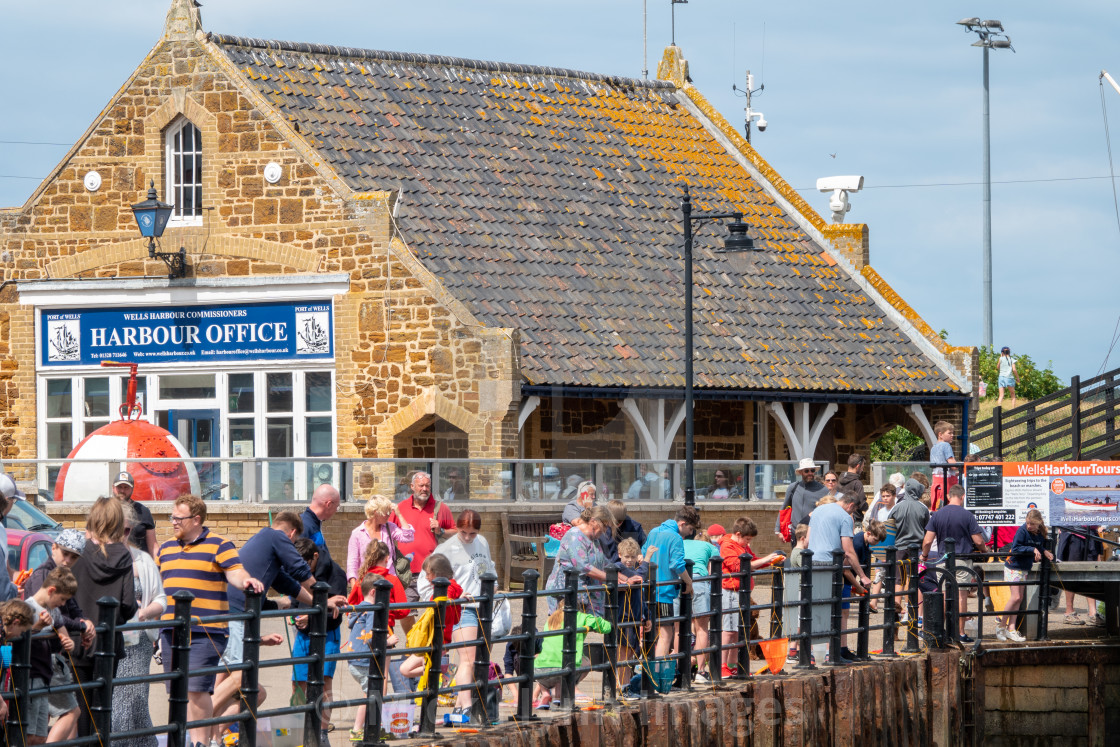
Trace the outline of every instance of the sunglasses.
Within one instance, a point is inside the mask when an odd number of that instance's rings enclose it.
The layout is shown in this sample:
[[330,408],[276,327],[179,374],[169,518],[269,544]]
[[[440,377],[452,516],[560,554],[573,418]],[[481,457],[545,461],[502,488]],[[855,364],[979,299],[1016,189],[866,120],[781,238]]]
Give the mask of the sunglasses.
[[837,479],[835,478],[825,478],[824,481],[827,482],[837,482]]

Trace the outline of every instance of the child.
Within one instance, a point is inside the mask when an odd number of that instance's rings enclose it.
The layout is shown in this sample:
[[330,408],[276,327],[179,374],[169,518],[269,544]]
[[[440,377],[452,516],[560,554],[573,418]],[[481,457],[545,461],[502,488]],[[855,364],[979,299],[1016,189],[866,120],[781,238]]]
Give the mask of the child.
[[[934,464],[948,464],[957,462],[953,454],[952,443],[954,432],[953,425],[945,421],[939,421],[934,424],[934,432],[937,440],[930,451],[930,462]],[[954,471],[936,467],[932,470],[933,476],[933,483],[931,511],[936,511],[944,502],[948,489],[958,483],[958,478]]]
[[620,542],[624,538],[634,539],[640,546],[645,543],[646,533],[641,524],[628,515],[625,503],[618,499],[613,499],[607,502],[608,508],[613,516],[617,527],[617,537]]
[[[315,582],[323,581],[329,585],[329,602],[339,606],[346,604],[347,583],[345,571],[327,555],[324,562],[314,541],[307,538],[301,538],[294,541],[296,549],[311,569]],[[323,730],[328,731],[330,727],[330,716],[329,703],[332,698],[332,690],[337,661],[331,660],[323,664],[324,684],[321,711],[323,715]],[[296,640],[292,650],[292,657],[307,657],[310,652],[310,635],[308,629],[308,615],[299,615],[292,621],[296,628]],[[341,649],[341,633],[342,615],[327,618],[326,654],[339,653]],[[308,674],[308,664],[295,664],[292,670],[293,697],[306,697],[306,685]]]
[[[620,584],[618,588],[619,596],[616,624],[619,631],[618,650],[619,662],[631,660],[641,648],[641,632],[648,631],[652,625],[649,609],[644,593],[645,587],[639,584]],[[633,539],[628,538],[619,543],[620,562],[616,565],[620,578],[638,576],[643,584],[648,581],[648,557],[643,559],[639,544]],[[624,690],[630,679],[631,666],[620,663],[617,669],[620,689]]]
[[[723,661],[721,671],[723,679],[734,677],[737,672],[729,665],[738,658],[738,652],[731,648],[737,642],[740,615],[745,613],[739,607],[741,554],[747,554],[751,559],[751,569],[755,570],[767,567],[784,556],[773,552],[762,558],[756,558],[750,549],[749,541],[759,534],[756,525],[750,517],[744,516],[736,519],[729,534],[725,535],[720,547],[724,577],[723,581],[722,606],[725,611],[722,623]],[[748,627],[750,637],[760,639],[757,627],[757,614],[751,613]],[[752,590],[754,582],[752,577],[751,584]]]
[[[355,587],[364,596],[358,603],[373,604],[376,600],[375,585],[379,577],[388,577],[390,582],[397,581],[390,597],[390,603],[396,603],[391,596],[400,588],[401,603],[404,601],[404,593],[399,580],[388,572],[387,566],[389,557],[388,549],[385,543],[379,540],[373,540],[368,547],[381,546],[374,554],[374,569],[381,569],[384,573],[375,571],[364,575]],[[351,651],[369,654],[371,649],[370,644],[372,640],[375,614],[373,609],[352,617],[349,624],[351,631],[348,643]],[[371,681],[368,658],[348,660],[348,668],[352,676],[358,681],[363,693],[368,695]],[[350,742],[361,742],[364,738],[364,727],[366,719],[366,704],[361,704],[356,709],[354,725],[350,732]],[[386,648],[393,648],[399,641],[392,630],[395,620],[407,614],[407,610],[389,610],[389,633],[386,639]],[[365,556],[369,556],[368,548]]]
[[[42,586],[26,600],[38,620],[35,627],[37,631],[49,626],[57,633],[57,639],[33,638],[31,644],[31,688],[42,688],[54,683],[53,666],[54,654],[63,651],[70,653],[76,645],[63,626],[60,609],[77,591],[77,581],[68,567],[57,567],[47,575]],[[48,696],[43,695],[32,699],[25,723],[29,744],[45,744],[49,736],[50,704]],[[73,709],[60,715],[60,722],[65,722],[67,732],[71,723],[76,725],[78,717],[76,700]]]
[[[870,569],[871,565],[871,547],[885,540],[886,530],[881,522],[875,519],[870,519],[865,530],[855,533],[853,537],[853,547],[862,567]],[[867,589],[860,584],[854,573],[846,568],[843,572],[844,578],[842,610],[841,629],[847,629],[850,601],[853,591],[858,597],[867,593]],[[847,644],[847,634],[843,634],[842,647],[840,652],[841,660],[856,661]]]
[[722,525],[718,524],[711,524],[706,531],[710,541],[713,544],[718,548],[726,531]]
[[[403,604],[407,601],[402,583],[397,576],[390,572],[388,567],[391,557],[391,553],[387,544],[380,540],[371,540],[364,551],[361,567],[357,576],[358,582],[351,591],[347,604],[355,606],[362,604],[366,599],[367,595],[362,588],[361,582],[367,577],[375,577],[379,576],[388,580],[391,585],[390,598],[390,604]],[[390,610],[390,632],[395,621],[408,616],[408,610]]]
[[[1032,509],[1027,512],[1024,525],[1018,528],[1010,549],[1011,555],[1005,562],[1005,580],[1009,582],[1020,582],[1025,581],[1034,561],[1040,561],[1044,554],[1051,562],[1054,556],[1045,549],[1047,531],[1041,512],[1037,509]],[[997,619],[997,640],[1021,642],[1026,638],[1016,630],[1013,624],[1016,614],[1006,614]],[[1017,612],[1023,596],[1023,586],[1009,586],[1009,600],[1003,611],[1007,613]]]
[[[34,623],[36,616],[28,604],[20,600],[12,599],[0,604],[0,644],[9,643],[20,637],[31,628]],[[7,700],[0,699],[0,721],[6,721],[8,717],[9,706]],[[0,681],[6,680],[8,676],[8,667],[0,663]]]
[[[533,704],[535,708],[547,709],[554,698],[559,697],[558,689],[561,682],[561,675],[557,673],[563,668],[563,647],[564,635],[553,635],[544,639],[541,652],[537,657],[535,670],[539,683],[544,690],[540,700]],[[576,634],[575,651],[582,652],[584,647],[584,639],[588,631],[606,633],[612,629],[611,623],[602,618],[579,611],[576,614]],[[552,631],[564,629],[564,609],[560,606],[548,617],[546,630]],[[589,661],[585,656],[577,667],[586,667]],[[577,683],[587,676],[587,671],[577,675]]]
[[[447,557],[437,552],[427,557],[422,564],[421,575],[417,579],[422,601],[431,601],[434,587],[428,580],[443,578],[451,580],[447,592],[447,600],[453,601],[462,597],[463,593],[462,587],[455,581],[453,569]],[[434,608],[428,608],[422,612],[408,634],[406,643],[409,648],[424,648],[432,646]],[[414,654],[408,656],[402,663],[400,669],[402,675],[407,678],[421,678],[418,689],[425,689],[429,686],[424,682],[432,666],[429,657]],[[451,643],[453,628],[460,622],[462,611],[461,605],[447,605],[443,631],[444,646]]]
[[[693,620],[692,631],[695,640],[693,648],[697,650],[707,648],[709,644],[708,620],[710,611],[710,594],[711,582],[695,580],[693,584],[692,605]],[[685,559],[693,561],[693,580],[710,575],[710,562],[713,557],[720,557],[719,547],[712,543],[707,533],[701,530],[692,538],[683,540]],[[710,682],[710,675],[707,671],[707,655],[693,656],[693,664],[696,668],[696,683],[703,684]],[[679,605],[674,612],[679,615]]]
[[[803,523],[797,525],[794,529],[794,536],[795,544],[790,555],[790,564],[792,568],[802,568],[803,554],[808,548],[809,525]],[[783,612],[783,625],[785,631],[797,631],[799,623],[799,607],[786,606]],[[791,586],[786,587],[786,603],[800,601],[799,576],[795,576]],[[797,645],[791,645],[788,656],[791,660],[796,660],[799,655]]]

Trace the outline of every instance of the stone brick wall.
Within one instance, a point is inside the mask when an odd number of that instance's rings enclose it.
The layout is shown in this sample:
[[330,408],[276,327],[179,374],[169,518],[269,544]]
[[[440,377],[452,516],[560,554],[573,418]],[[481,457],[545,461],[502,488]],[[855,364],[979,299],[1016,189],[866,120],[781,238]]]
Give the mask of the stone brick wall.
[[[421,433],[438,416],[459,427],[473,456],[513,456],[516,448],[517,337],[506,330],[483,330],[393,235],[389,210],[395,195],[389,192],[354,194],[325,172],[285,121],[273,120],[256,105],[255,92],[239,84],[237,71],[188,26],[180,17],[67,156],[56,175],[40,186],[22,209],[4,211],[0,221],[0,259],[5,281],[163,276],[167,267],[147,257],[147,242],[139,238],[129,205],[142,199],[151,180],[162,198],[166,181],[163,133],[184,116],[201,130],[203,204],[208,207],[199,226],[169,226],[162,240],[163,250],[187,249],[187,278],[241,278],[248,285],[266,275],[348,273],[351,291],[335,301],[337,420],[337,454],[356,457],[390,456],[412,448],[410,427]],[[20,304],[13,287],[6,285],[0,293],[0,457],[36,457],[34,310]],[[266,183],[261,172],[268,162],[280,163],[283,173],[277,184]],[[92,169],[104,179],[98,192],[86,191],[82,179]]]

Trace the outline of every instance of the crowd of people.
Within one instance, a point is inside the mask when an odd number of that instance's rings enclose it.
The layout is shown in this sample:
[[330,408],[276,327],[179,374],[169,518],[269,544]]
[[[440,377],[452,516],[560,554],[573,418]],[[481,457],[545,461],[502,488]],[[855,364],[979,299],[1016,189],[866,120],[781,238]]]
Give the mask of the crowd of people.
[[[244,657],[244,622],[219,619],[227,613],[245,611],[246,591],[265,594],[264,609],[289,609],[294,630],[293,658],[309,655],[311,589],[318,581],[328,584],[326,653],[368,652],[375,622],[371,611],[344,613],[339,608],[373,602],[379,580],[390,583],[390,647],[429,648],[434,632],[432,610],[406,607],[433,598],[435,578],[448,578],[447,600],[464,600],[447,608],[444,644],[477,640],[482,576],[496,570],[478,512],[467,508],[455,515],[445,501],[433,495],[430,474],[414,472],[399,502],[375,495],[364,506],[365,519],[351,532],[343,565],[333,559],[322,529],[340,509],[339,492],[321,484],[302,513],[284,509],[240,548],[207,527],[207,503],[197,496],[179,496],[169,516],[173,537],[159,544],[151,512],[132,498],[133,476],[121,471],[112,485],[113,496],[100,498],[89,510],[85,530],[65,529],[54,540],[49,558],[0,607],[0,640],[12,641],[29,629],[55,633],[32,640],[32,688],[94,680],[94,625],[101,597],[118,599],[116,622],[174,620],[173,595],[182,590],[192,593],[189,663],[192,670],[240,664]],[[871,564],[892,543],[902,568],[920,569],[941,564],[947,539],[954,539],[958,555],[989,548],[1008,552],[1006,578],[1018,580],[1045,554],[1046,527],[1038,511],[1029,513],[1023,526],[1010,533],[988,531],[963,507],[964,487],[951,483],[933,512],[929,477],[894,475],[868,506],[861,477],[867,460],[854,454],[841,474],[829,472],[818,482],[814,460],[803,459],[785,497],[790,553],[756,554],[750,546],[760,531],[750,515],[739,516],[728,526],[702,525],[696,508],[687,505],[647,533],[621,499],[599,504],[594,482],[575,484],[558,528],[559,546],[543,590],[550,592],[545,632],[564,627],[561,593],[571,572],[578,578],[577,652],[586,634],[616,630],[620,663],[645,655],[664,660],[677,650],[681,592],[691,592],[693,650],[707,648],[712,596],[719,596],[723,613],[721,678],[738,674],[740,625],[754,642],[761,639],[757,616],[739,603],[754,590],[741,588],[743,556],[755,571],[778,565],[799,569],[811,550],[813,566],[832,564],[834,551],[844,556],[847,598],[880,591],[886,576]],[[34,697],[22,721],[29,744],[48,743],[94,733],[88,698],[69,693]],[[415,655],[389,657],[388,677],[394,692],[423,690],[437,676],[461,682],[474,680],[475,646],[456,648],[454,665]],[[534,708],[547,709],[559,694],[563,635],[545,635],[534,653],[510,643],[504,662],[507,676],[519,674],[526,657],[535,657]],[[189,677],[187,715],[191,722],[235,713],[242,707],[241,671]],[[172,627],[116,634],[116,676],[147,674],[156,656],[166,672],[172,668]],[[113,732],[151,728],[147,685],[129,685],[114,690]],[[1002,640],[1023,640],[1015,625],[1021,590],[1013,587],[995,635]],[[207,726],[190,729],[191,747],[215,747],[229,727]],[[337,663],[324,664],[323,724],[329,730]],[[375,683],[365,660],[351,660],[346,672],[366,694]],[[455,694],[450,720],[466,721],[477,693],[464,689]],[[621,695],[636,696],[641,683],[627,663],[615,670]],[[699,684],[712,679],[707,656],[677,663]],[[307,701],[308,665],[296,664],[291,675],[293,701]],[[830,597],[833,572],[824,568],[812,572],[813,599]],[[617,570],[620,604],[608,608],[601,587],[611,569]],[[1098,544],[1066,540],[1065,558],[1101,552]],[[830,606],[816,603],[812,610],[814,631],[828,631]],[[155,747],[155,736],[113,740],[114,746]],[[360,708],[349,734],[352,741],[361,741],[366,716]],[[721,567],[722,588],[713,592],[706,577],[714,566]],[[971,562],[957,561],[957,580],[971,583]],[[826,643],[814,634],[812,657],[824,662]],[[934,427],[940,441],[952,439],[952,426],[940,422]],[[282,635],[263,635],[260,645],[281,645]],[[837,665],[854,659],[845,641]],[[796,631],[796,614],[782,624],[787,635]],[[957,636],[970,642],[964,613]],[[968,613],[969,593],[961,591],[960,611]],[[657,586],[649,595],[650,569],[655,566]],[[12,497],[1,492],[0,511]],[[262,704],[269,694],[261,687],[257,699]],[[642,645],[653,636],[652,652]]]

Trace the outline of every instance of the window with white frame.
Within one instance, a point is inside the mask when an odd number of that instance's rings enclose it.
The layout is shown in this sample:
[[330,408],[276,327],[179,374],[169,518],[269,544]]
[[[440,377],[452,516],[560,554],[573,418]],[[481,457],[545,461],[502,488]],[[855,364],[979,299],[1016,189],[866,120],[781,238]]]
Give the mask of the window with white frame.
[[[207,497],[276,500],[306,500],[322,482],[338,483],[334,459],[335,441],[334,371],[330,370],[288,370],[245,370],[209,373],[166,371],[138,377],[138,401],[142,417],[172,432],[196,458],[220,457],[247,460],[243,463],[195,463],[201,478],[206,477],[202,490],[221,484],[221,490]],[[98,428],[117,418],[127,395],[127,375],[84,374],[41,376],[39,383],[39,452],[45,459],[65,459],[76,444]],[[52,490],[61,465],[44,466],[39,483]]]
[[201,131],[186,118],[179,118],[165,132],[167,202],[174,206],[171,221],[183,224],[200,224],[202,213],[202,150]]

